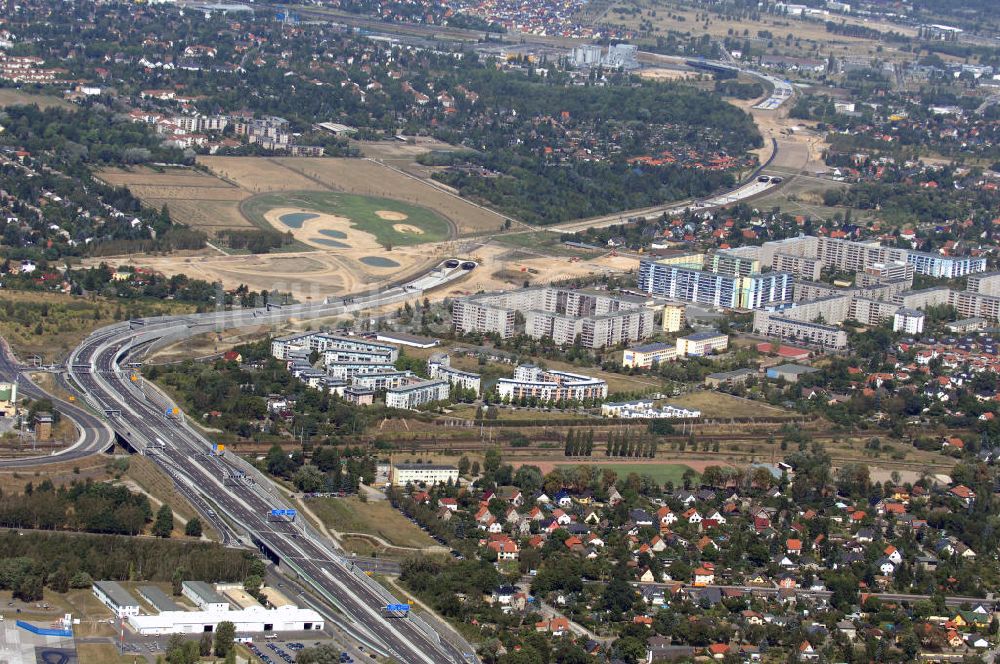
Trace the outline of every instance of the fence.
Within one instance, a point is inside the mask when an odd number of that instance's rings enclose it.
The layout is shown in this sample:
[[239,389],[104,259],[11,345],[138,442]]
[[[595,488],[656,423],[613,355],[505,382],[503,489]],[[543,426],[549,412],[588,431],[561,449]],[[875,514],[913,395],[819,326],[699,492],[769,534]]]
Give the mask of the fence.
[[56,637],[73,637],[73,633],[72,630],[66,629],[42,628],[20,620],[16,620],[16,626],[38,635]]

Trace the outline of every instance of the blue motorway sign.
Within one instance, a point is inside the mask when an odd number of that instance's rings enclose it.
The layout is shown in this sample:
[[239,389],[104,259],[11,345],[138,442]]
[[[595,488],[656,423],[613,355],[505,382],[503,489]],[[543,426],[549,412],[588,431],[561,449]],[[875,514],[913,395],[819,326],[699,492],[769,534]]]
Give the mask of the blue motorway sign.
[[393,612],[407,612],[411,609],[409,604],[390,604],[386,606],[386,611]]
[[295,517],[298,512],[294,509],[271,509],[270,515],[276,517]]

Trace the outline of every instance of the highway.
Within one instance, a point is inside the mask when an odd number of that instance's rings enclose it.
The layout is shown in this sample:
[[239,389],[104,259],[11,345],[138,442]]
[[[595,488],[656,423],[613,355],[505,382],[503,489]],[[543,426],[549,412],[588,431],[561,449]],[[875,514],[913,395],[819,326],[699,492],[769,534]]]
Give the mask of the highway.
[[76,443],[56,453],[38,456],[29,456],[12,459],[0,459],[0,468],[35,467],[46,464],[76,460],[107,449],[113,446],[115,438],[113,430],[91,412],[74,403],[63,400],[49,394],[33,383],[13,357],[11,350],[5,340],[0,339],[0,381],[17,383],[19,395],[28,397],[34,400],[46,398],[50,399],[61,414],[74,422],[81,433]]
[[70,383],[95,410],[104,413],[108,425],[134,450],[147,455],[166,471],[178,487],[220,532],[225,543],[241,545],[246,537],[285,569],[293,572],[318,595],[342,613],[329,616],[366,647],[405,664],[447,664],[476,660],[468,644],[451,645],[416,616],[386,615],[384,606],[397,602],[389,593],[302,521],[272,518],[271,510],[291,507],[266,479],[245,461],[232,455],[217,456],[212,453],[212,443],[189,426],[155,390],[144,390],[131,365],[138,357],[152,349],[207,331],[318,318],[354,312],[421,297],[424,288],[440,286],[464,275],[468,270],[456,260],[451,268],[444,263],[412,281],[383,291],[311,304],[277,306],[135,320],[97,330],[72,352],[66,367]]

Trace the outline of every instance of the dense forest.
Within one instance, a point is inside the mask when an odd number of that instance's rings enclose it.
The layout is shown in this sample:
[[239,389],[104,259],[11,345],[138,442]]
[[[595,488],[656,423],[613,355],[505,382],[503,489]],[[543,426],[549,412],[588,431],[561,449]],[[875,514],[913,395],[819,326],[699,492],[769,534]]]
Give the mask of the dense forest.
[[252,574],[263,575],[264,563],[251,553],[226,548],[214,543],[182,542],[159,539],[55,533],[23,532],[11,530],[0,535],[0,589],[13,590],[16,595],[27,601],[41,599],[44,585],[58,592],[64,592],[71,587],[87,588],[95,580],[107,579],[120,581],[137,580],[161,582],[182,580],[229,581],[243,580]]
[[77,483],[55,489],[48,480],[35,487],[29,482],[23,493],[9,493],[0,495],[0,526],[52,530],[63,529],[97,533],[132,535],[140,534],[153,516],[148,498],[144,495],[132,493],[127,487],[95,482]]

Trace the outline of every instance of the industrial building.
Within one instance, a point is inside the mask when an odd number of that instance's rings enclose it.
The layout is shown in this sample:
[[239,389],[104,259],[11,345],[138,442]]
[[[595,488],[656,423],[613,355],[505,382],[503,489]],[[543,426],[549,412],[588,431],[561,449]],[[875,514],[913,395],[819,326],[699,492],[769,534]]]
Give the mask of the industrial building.
[[315,631],[322,630],[324,626],[323,618],[314,610],[288,606],[271,609],[259,605],[237,610],[164,611],[154,615],[129,615],[128,624],[139,634],[144,636],[176,634],[197,634],[215,631],[219,623],[224,621],[233,623],[237,633],[267,633],[289,631]]
[[228,611],[230,607],[229,602],[224,598],[208,583],[201,581],[184,581],[182,584],[182,595],[190,600],[200,609],[207,611]]
[[140,604],[136,598],[117,582],[113,581],[98,581],[93,584],[93,592],[99,601],[110,609],[119,619],[130,616],[137,616],[140,612]]
[[174,600],[159,588],[155,586],[141,586],[138,590],[139,596],[160,612],[169,611],[181,611],[182,609]]
[[450,384],[447,380],[436,379],[417,382],[387,389],[385,398],[386,406],[395,408],[412,409],[431,402],[447,400],[450,393]]
[[407,463],[401,463],[392,465],[390,472],[390,481],[393,486],[446,484],[450,481],[455,483],[459,476],[457,467],[446,465]]

